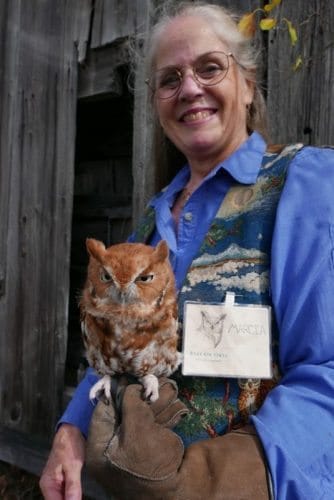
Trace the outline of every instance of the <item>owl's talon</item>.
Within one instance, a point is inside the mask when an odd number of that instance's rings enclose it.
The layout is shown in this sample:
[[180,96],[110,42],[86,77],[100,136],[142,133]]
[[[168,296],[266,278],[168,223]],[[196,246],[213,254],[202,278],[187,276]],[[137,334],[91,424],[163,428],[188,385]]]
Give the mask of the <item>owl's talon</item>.
[[102,399],[106,404],[110,403],[112,398],[111,393],[111,378],[109,375],[105,375],[97,382],[96,382],[90,390],[89,394],[89,398],[91,401],[97,399],[97,400]]
[[145,399],[149,400],[148,401],[153,403],[155,401],[159,398],[159,384],[158,379],[155,375],[151,374],[149,374],[140,378],[139,380],[142,384],[144,388],[144,393]]

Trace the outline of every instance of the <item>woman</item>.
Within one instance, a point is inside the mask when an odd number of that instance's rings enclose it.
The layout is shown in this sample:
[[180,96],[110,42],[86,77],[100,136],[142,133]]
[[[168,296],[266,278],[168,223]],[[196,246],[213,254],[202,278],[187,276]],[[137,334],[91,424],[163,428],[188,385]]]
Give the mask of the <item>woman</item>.
[[[238,31],[234,18],[223,7],[192,3],[180,6],[173,15],[163,17],[153,30],[149,60],[149,81],[155,110],[164,134],[186,158],[187,162],[165,190],[152,200],[143,223],[131,239],[155,244],[161,239],[167,239],[180,295],[180,312],[185,299],[213,303],[223,301],[226,291],[235,291],[239,303],[252,307],[261,304],[273,306],[272,345],[274,368],[272,381],[262,381],[256,378],[178,379],[180,392],[192,411],[192,430],[186,428],[188,419],[175,429],[186,444],[196,440],[184,453],[176,434],[157,422],[155,407],[142,402],[136,385],[128,386],[123,401],[123,421],[119,431],[124,440],[110,450],[107,471],[103,457],[93,450],[103,482],[116,498],[220,498],[331,499],[334,491],[334,449],[333,445],[334,397],[334,247],[333,203],[334,157],[332,149],[295,146],[273,150],[259,133],[265,131],[263,102],[256,81],[256,63],[249,44]],[[81,498],[80,473],[84,459],[85,439],[93,410],[88,400],[89,387],[97,378],[89,371],[64,415],[41,481],[44,498]],[[98,419],[114,420],[111,408],[109,413],[94,416],[94,426],[107,433],[101,441],[106,445],[114,433]],[[161,405],[168,405],[170,389],[161,388]],[[173,420],[177,411],[167,407]],[[206,411],[211,411],[209,421],[205,419]]]

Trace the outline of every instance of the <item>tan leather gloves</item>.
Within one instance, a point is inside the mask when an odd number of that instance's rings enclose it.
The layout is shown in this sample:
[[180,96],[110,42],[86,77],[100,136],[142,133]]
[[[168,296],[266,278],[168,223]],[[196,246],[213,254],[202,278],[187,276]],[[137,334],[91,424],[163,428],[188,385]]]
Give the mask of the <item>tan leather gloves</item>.
[[181,440],[171,429],[187,411],[184,405],[177,397],[177,389],[174,381],[162,379],[160,385],[160,399],[151,405],[142,400],[142,386],[135,384],[127,386],[123,396],[121,416],[119,417],[114,406],[99,402],[93,416],[87,447],[86,463],[89,471],[105,488],[115,500],[248,500],[267,500],[271,497],[268,492],[266,468],[260,443],[252,426],[248,426],[221,437],[197,442],[185,450]]

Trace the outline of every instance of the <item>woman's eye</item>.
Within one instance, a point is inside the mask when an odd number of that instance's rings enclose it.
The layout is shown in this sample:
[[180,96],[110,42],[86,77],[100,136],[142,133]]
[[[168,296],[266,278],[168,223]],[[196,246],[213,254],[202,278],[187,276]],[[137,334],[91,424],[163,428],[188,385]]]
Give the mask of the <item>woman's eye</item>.
[[196,74],[201,78],[206,79],[210,79],[215,77],[220,74],[223,70],[218,64],[214,63],[206,63],[196,69]]
[[154,276],[153,274],[150,274],[146,275],[142,275],[137,277],[136,280],[138,282],[142,282],[144,283],[152,281]]
[[106,270],[102,270],[100,278],[102,282],[108,282],[112,281],[112,277],[111,276]]
[[171,72],[161,77],[161,78],[158,82],[157,88],[174,88],[178,86],[180,82],[180,78],[177,72]]

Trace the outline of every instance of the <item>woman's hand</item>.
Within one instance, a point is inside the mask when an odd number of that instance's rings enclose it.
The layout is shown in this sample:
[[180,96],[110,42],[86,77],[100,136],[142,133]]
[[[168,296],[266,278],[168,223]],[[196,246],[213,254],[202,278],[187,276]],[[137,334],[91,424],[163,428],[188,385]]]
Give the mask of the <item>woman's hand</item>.
[[[141,386],[132,384],[127,387],[124,394],[120,416],[113,406],[99,403],[94,413],[87,445],[87,468],[116,500],[127,500],[132,497],[141,500],[162,500],[201,500],[206,497],[212,500],[229,500],[233,499],[254,500],[268,500],[270,496],[267,484],[267,473],[261,445],[253,427],[249,426],[221,437],[197,442],[184,451],[183,445],[180,439],[170,428],[186,410],[168,385],[159,388],[160,398],[154,404],[147,404],[142,398]],[[171,399],[167,392],[173,395]]]
[[81,500],[82,496],[81,479],[81,472],[85,457],[85,440],[80,430],[74,426],[67,424],[62,424],[55,436],[50,454],[40,480],[40,487],[43,495],[46,500]]

